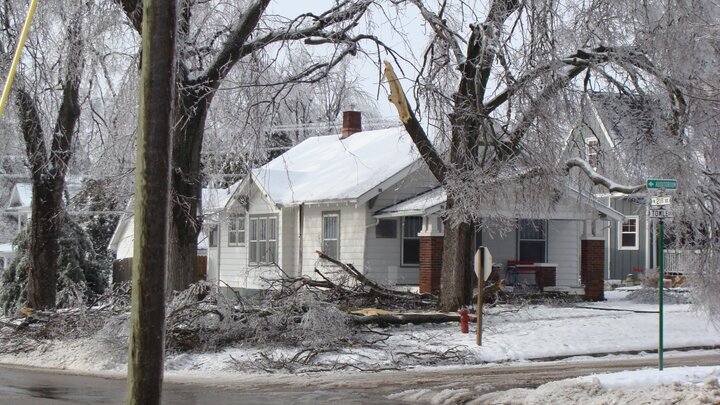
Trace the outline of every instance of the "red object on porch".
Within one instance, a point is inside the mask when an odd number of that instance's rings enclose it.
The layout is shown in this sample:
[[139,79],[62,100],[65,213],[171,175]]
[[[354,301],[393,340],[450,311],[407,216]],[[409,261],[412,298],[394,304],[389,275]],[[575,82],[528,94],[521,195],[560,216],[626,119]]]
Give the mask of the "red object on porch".
[[508,263],[508,268],[512,267],[518,272],[518,282],[522,283],[524,278],[526,284],[530,284],[530,280],[534,281],[534,283],[542,292],[546,286],[547,287],[556,286],[556,265],[548,263],[542,263],[529,261],[509,260]]

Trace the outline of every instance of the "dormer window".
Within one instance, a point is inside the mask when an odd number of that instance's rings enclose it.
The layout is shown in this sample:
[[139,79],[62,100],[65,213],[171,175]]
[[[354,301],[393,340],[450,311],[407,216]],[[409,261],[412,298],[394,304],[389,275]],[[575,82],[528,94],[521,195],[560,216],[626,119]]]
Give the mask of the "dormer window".
[[586,155],[587,161],[594,169],[598,167],[599,161],[599,142],[597,138],[593,137],[585,138]]

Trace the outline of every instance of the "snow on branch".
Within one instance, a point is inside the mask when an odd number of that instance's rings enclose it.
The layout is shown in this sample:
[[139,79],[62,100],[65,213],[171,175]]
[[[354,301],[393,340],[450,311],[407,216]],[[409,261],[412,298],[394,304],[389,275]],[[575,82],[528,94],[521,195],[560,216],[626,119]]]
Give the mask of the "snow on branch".
[[585,173],[595,185],[601,185],[607,188],[611,192],[618,192],[626,194],[633,194],[647,187],[643,184],[637,185],[625,185],[617,183],[610,179],[596,172],[588,162],[579,158],[571,158],[566,163],[566,170],[569,170],[574,167],[577,167]]

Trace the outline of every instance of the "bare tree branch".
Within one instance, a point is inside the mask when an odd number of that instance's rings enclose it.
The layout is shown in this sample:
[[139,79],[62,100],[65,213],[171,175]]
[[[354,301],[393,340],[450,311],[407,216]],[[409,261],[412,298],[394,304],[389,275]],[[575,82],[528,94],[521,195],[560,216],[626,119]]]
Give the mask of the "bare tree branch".
[[574,167],[578,168],[586,174],[594,184],[603,186],[611,192],[619,192],[625,194],[632,194],[642,190],[646,187],[644,184],[636,185],[625,185],[617,183],[610,179],[596,172],[588,162],[579,158],[571,158],[566,163],[566,170],[569,170]]
[[385,61],[385,77],[389,84],[391,92],[388,98],[390,102],[394,104],[397,109],[401,120],[416,146],[421,156],[424,160],[433,174],[439,182],[443,183],[447,170],[445,163],[433,146],[427,135],[417,119],[414,113],[409,107],[407,99],[400,83],[390,63]]

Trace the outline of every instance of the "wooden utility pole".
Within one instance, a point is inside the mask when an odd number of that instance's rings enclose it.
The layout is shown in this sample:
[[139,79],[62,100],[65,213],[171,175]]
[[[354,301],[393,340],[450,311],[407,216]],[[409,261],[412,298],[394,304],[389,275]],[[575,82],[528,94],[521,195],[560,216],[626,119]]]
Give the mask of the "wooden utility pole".
[[135,209],[134,252],[132,278],[131,332],[129,346],[127,391],[126,404],[160,405],[164,364],[165,278],[167,264],[170,170],[175,79],[176,0],[143,0],[142,51],[140,79],[139,128],[138,133],[135,190]]

